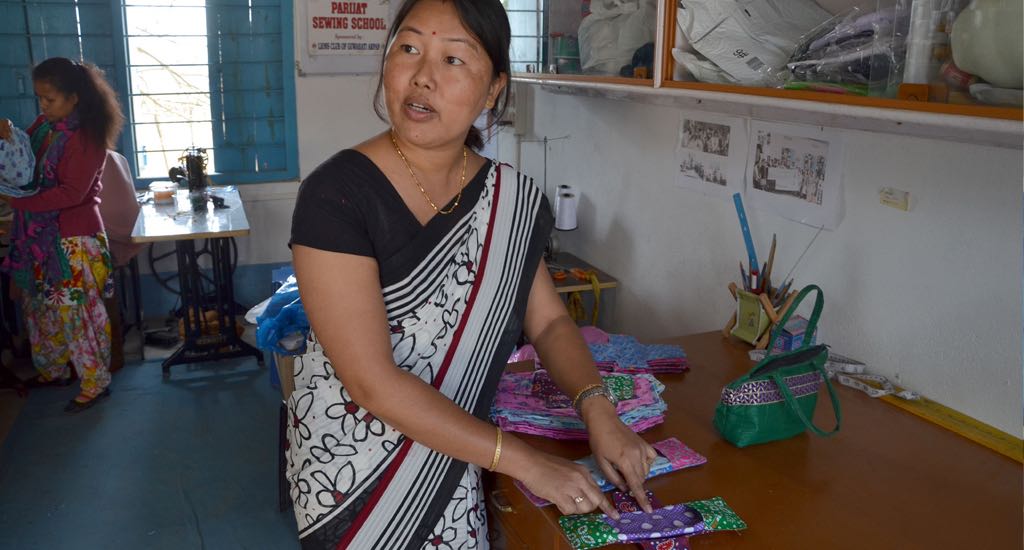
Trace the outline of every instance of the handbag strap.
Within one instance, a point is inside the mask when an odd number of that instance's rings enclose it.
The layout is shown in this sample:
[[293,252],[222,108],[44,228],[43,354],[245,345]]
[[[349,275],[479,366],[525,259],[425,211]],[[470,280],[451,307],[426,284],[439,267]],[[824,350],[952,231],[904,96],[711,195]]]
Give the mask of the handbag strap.
[[811,337],[816,330],[819,318],[823,308],[823,291],[816,285],[811,284],[804,287],[799,293],[789,308],[787,308],[782,317],[772,330],[769,342],[769,350],[766,356],[771,354],[770,349],[774,344],[792,315],[797,309],[804,298],[813,291],[817,292],[812,313],[809,319],[805,332],[806,337],[804,339],[800,349],[810,347]]
[[839,431],[841,422],[841,410],[837,396],[826,372],[818,365],[813,366],[823,377],[829,395],[836,421],[835,427],[831,431],[826,432],[814,425],[812,420],[808,419],[799,406],[782,376],[777,372],[770,375],[783,395],[786,402],[790,409],[795,412],[807,429],[820,436],[825,437],[833,435]]

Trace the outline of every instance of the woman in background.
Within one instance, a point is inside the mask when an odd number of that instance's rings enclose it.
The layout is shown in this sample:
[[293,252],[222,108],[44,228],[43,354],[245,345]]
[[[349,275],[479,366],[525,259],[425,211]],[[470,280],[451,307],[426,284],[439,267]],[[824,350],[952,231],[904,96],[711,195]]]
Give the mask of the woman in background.
[[[113,146],[124,120],[115,94],[97,67],[58,57],[45,60],[32,70],[33,85],[42,113],[27,129],[36,158],[35,176],[39,191],[31,197],[9,199],[14,212],[10,253],[1,266],[11,277],[22,307],[30,338],[34,366],[40,373],[37,383],[63,385],[71,382],[70,361],[81,381],[81,392],[64,407],[66,412],[77,412],[93,406],[101,397],[109,396],[110,324],[103,300],[113,292],[112,265],[99,208],[100,180],[108,147]],[[10,120],[0,121],[0,138],[8,139],[13,129]]]
[[396,549],[427,548],[469,549],[489,547],[480,472],[484,467],[513,477],[569,515],[598,510],[618,516],[583,466],[535,449],[487,421],[500,376],[520,334],[528,336],[555,382],[570,397],[588,428],[591,449],[604,474],[621,488],[631,490],[645,509],[650,510],[642,485],[656,451],[622,423],[576,325],[571,321],[540,257],[554,221],[546,201],[531,179],[477,154],[484,142],[472,122],[486,109],[497,121],[507,103],[510,27],[500,0],[405,0],[389,32],[376,107],[392,128],[325,161],[302,183],[293,216],[291,244],[299,289],[313,330],[305,354],[296,359],[296,388],[290,398],[288,475],[301,544],[307,548]]

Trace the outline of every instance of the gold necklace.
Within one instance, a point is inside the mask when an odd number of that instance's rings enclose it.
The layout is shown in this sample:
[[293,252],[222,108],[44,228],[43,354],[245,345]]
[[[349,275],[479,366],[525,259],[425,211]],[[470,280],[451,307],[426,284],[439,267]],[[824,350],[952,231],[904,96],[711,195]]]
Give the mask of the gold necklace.
[[463,161],[461,177],[458,193],[454,200],[454,204],[448,210],[439,209],[437,205],[433,202],[415,174],[410,164],[400,148],[392,131],[390,134],[391,140],[397,153],[404,163],[414,182],[435,212],[444,215],[451,214],[458,206],[461,199],[463,190],[465,186],[468,155],[467,148],[463,146]]

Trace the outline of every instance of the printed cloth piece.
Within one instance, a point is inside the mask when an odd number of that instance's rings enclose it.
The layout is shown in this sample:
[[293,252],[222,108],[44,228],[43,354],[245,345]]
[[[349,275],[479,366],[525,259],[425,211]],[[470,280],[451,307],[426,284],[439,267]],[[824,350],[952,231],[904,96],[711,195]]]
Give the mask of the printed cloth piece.
[[600,514],[578,515],[564,516],[559,519],[559,523],[571,545],[576,550],[584,550],[601,547],[619,542],[618,537],[618,532],[603,519],[607,516]]
[[747,528],[747,524],[731,509],[721,497],[715,497],[705,500],[690,502],[687,505],[700,513],[704,520],[705,524],[705,532],[721,531],[726,530],[742,530]]
[[[652,465],[646,479],[650,479],[670,472],[700,465],[707,462],[706,458],[688,447],[676,438],[668,438],[652,445],[658,453],[658,455]],[[588,468],[592,477],[601,490],[605,492],[615,489],[615,485],[607,479],[597,464],[593,456],[591,455],[574,461]],[[521,483],[517,479],[513,484],[519,488],[530,502],[539,507],[546,506],[551,503],[535,495]]]
[[[746,525],[719,496],[711,499],[674,505],[657,507],[650,513],[639,511],[622,512],[618,521],[603,514],[589,514],[562,516],[558,521],[571,546],[576,550],[588,550],[615,543],[630,541],[634,542],[651,541],[659,544],[644,548],[661,548],[660,541],[687,535],[698,535],[716,531],[746,529]],[[620,495],[615,505],[620,509],[629,507],[628,500],[632,498]],[[603,523],[612,528],[611,532],[598,523]]]
[[[547,408],[564,408],[572,406],[572,399],[561,391],[550,377],[546,370],[541,369],[534,372],[530,394],[544,398]],[[603,382],[613,396],[618,401],[623,401],[634,398],[635,392],[635,383],[630,375],[611,374],[604,376]]]
[[[652,540],[644,540],[639,542],[639,545],[642,550],[690,550],[688,536],[682,535],[674,537]],[[635,512],[641,510],[640,506],[631,493],[618,491],[613,491],[612,496],[613,504],[619,512]],[[661,503],[651,491],[647,490],[646,493],[648,500],[653,508],[658,508],[663,507]],[[700,530],[703,530],[703,521],[701,521]]]
[[0,194],[19,198],[34,195],[38,190],[38,186],[33,185],[33,175],[35,167],[35,159],[29,136],[22,130],[18,128],[13,128],[12,141],[0,140]]
[[[584,326],[579,329],[582,336],[586,344],[607,344],[609,341],[609,334],[599,328],[591,326]],[[536,365],[539,365],[539,359],[534,346],[529,343],[520,347],[513,352],[508,361],[510,363],[530,360],[534,361]]]
[[[688,367],[685,351],[680,346],[660,344],[640,344],[634,336],[615,334],[610,335],[593,327],[582,327],[581,332],[590,350],[596,365],[600,370],[625,373],[643,373],[664,374],[684,372]],[[542,368],[540,360],[533,345],[526,344],[510,355],[509,362],[515,362],[532,360],[538,369]]]
[[[584,439],[588,438],[585,426],[571,407],[559,408],[548,408],[544,399],[531,394],[533,372],[505,372],[498,384],[497,393],[490,412],[490,419],[504,430],[538,435],[558,439]],[[617,410],[620,419],[638,433],[662,423],[667,406],[660,394],[664,391],[664,386],[651,375],[635,375],[634,380],[634,398],[618,403]]]
[[[727,405],[759,405],[784,402],[785,398],[773,380],[758,380],[744,383],[740,387],[732,389],[727,387],[723,389],[721,401]],[[795,398],[817,393],[823,380],[821,374],[817,371],[783,378]]]

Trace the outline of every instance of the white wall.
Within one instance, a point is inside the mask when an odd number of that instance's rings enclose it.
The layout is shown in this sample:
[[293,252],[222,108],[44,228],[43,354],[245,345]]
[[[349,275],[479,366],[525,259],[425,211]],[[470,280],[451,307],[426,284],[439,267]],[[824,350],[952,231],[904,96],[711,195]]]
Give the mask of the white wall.
[[[821,333],[836,351],[859,358],[878,371],[936,400],[1008,432],[1019,434],[1022,426],[1021,313],[1021,227],[1022,151],[846,130],[845,194],[846,216],[838,230],[821,234],[795,273],[798,284],[817,283],[826,293]],[[622,280],[611,328],[649,338],[721,329],[734,307],[725,285],[738,278],[738,262],[746,257],[733,204],[674,187],[674,146],[680,113],[674,108],[536,92],[532,119],[534,136],[573,136],[549,146],[548,189],[563,182],[581,187],[580,230],[560,235],[562,245]],[[790,268],[817,230],[747,207],[758,250],[766,252],[773,232],[778,234],[777,271]],[[912,210],[906,213],[878,204],[878,189],[888,185],[912,192]],[[521,168],[539,179],[543,171],[540,144],[522,144]]]
[[[821,234],[796,273],[798,283],[819,283],[827,300],[821,331],[835,350],[861,359],[878,371],[936,400],[1008,432],[1020,434],[1022,425],[1021,316],[1021,206],[1022,162],[1021,151],[848,131],[845,180],[846,218],[837,231]],[[580,230],[560,236],[564,246],[618,277],[622,282],[609,313],[613,329],[653,338],[722,328],[732,309],[726,283],[737,278],[737,262],[745,256],[732,204],[673,188],[673,150],[679,115],[673,108],[536,92],[532,112],[533,136],[573,136],[549,145],[549,184],[572,183],[583,189]],[[303,178],[334,152],[356,144],[384,128],[371,109],[373,77],[305,77],[296,79],[300,168]],[[271,263],[291,260],[286,246],[296,182],[245,186],[242,190],[253,234],[239,242],[242,263]],[[814,230],[747,207],[759,250],[766,250],[773,232],[779,236],[778,267],[788,269],[812,237]],[[908,214],[878,204],[877,190],[886,185],[911,191],[914,205]],[[520,167],[541,181],[541,145],[528,143],[521,145]],[[513,161],[516,148],[505,140],[499,147],[504,160]]]

